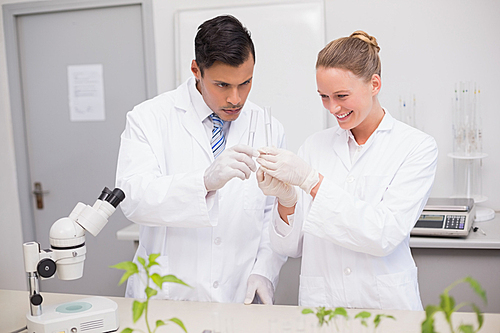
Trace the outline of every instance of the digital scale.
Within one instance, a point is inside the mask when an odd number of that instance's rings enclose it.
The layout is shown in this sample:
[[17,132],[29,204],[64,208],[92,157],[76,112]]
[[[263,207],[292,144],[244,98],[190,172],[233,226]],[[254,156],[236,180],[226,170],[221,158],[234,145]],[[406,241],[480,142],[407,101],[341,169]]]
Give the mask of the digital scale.
[[27,321],[28,333],[91,333],[116,332],[119,328],[118,308],[117,303],[104,297],[94,296],[95,297],[84,298],[76,301],[60,304],[44,306],[44,313],[39,316],[32,316],[29,312],[27,315]]
[[470,198],[429,198],[427,203],[423,211],[411,232],[411,236],[432,236],[455,237],[466,237],[469,233],[475,218],[475,209],[474,200]]

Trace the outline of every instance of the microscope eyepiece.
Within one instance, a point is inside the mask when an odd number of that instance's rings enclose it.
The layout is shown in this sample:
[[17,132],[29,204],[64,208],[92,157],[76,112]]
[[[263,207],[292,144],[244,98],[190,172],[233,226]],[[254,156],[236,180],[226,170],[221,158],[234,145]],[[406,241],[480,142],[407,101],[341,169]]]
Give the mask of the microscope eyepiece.
[[109,202],[112,206],[116,208],[125,198],[125,194],[124,193],[121,189],[117,188],[116,188],[112,191],[105,187],[102,192],[98,199]]
[[106,187],[102,190],[101,194],[98,199],[103,201],[112,193],[110,189]]
[[121,189],[117,188],[115,188],[112,192],[106,199],[112,206],[116,208],[125,198],[125,194],[124,193]]

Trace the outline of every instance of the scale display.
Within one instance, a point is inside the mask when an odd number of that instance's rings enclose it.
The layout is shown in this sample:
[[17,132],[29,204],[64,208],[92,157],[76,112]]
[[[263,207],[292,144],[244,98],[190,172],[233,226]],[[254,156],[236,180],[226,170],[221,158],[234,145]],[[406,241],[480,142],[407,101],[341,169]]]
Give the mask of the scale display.
[[422,214],[416,224],[414,228],[431,228],[442,229],[440,228],[449,229],[456,229],[463,230],[465,226],[466,216],[462,215],[434,215]]

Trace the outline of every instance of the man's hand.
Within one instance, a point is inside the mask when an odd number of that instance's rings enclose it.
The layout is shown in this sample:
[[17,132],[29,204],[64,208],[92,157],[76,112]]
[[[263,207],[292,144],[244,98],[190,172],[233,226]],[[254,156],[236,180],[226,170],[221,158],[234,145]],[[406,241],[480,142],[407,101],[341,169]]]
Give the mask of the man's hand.
[[204,180],[207,191],[213,191],[222,188],[227,182],[233,178],[248,179],[252,172],[255,172],[257,168],[255,163],[251,157],[258,157],[258,152],[253,148],[246,145],[240,144],[224,150],[219,156],[206,170],[204,176]]
[[244,304],[251,304],[257,294],[260,298],[263,304],[268,304],[272,305],[274,297],[274,289],[272,284],[270,280],[263,276],[256,274],[251,274],[248,279],[247,284],[247,292],[245,297]]

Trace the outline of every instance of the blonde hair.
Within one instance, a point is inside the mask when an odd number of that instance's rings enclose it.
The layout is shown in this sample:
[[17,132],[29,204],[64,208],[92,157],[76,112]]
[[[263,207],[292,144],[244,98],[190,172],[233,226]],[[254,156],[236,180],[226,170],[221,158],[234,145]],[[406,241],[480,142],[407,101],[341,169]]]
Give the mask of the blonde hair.
[[366,32],[358,30],[353,33],[348,37],[340,38],[332,41],[323,48],[318,54],[316,65],[316,70],[320,67],[329,68],[337,68],[350,71],[357,76],[366,80],[370,80],[375,73],[381,76],[381,62],[378,54],[380,50],[376,38],[367,34]]

